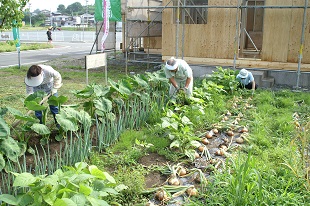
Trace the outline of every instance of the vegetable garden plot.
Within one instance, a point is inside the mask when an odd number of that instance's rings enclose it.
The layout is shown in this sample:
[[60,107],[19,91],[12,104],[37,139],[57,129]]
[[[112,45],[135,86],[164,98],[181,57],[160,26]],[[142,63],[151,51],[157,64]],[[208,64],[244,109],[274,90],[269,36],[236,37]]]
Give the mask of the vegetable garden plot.
[[[138,86],[145,85],[143,81],[131,79],[113,84],[109,91],[98,85],[89,86],[85,90],[76,93],[85,97],[86,107],[81,111],[86,111],[99,125],[109,121],[109,128],[115,130],[103,129],[98,134],[96,129],[84,129],[84,115],[77,115],[81,112],[69,109],[67,113],[62,115],[74,123],[75,118],[78,127],[76,131],[67,130],[67,134],[81,134],[61,140],[68,141],[68,147],[64,150],[72,156],[66,156],[67,164],[74,164],[77,160],[70,157],[88,159],[91,151],[98,149],[99,141],[104,154],[107,147],[123,143],[116,138],[116,142],[111,143],[110,139],[128,128],[139,130],[144,122],[150,130],[144,137],[132,142],[132,146],[122,151],[117,149],[116,154],[106,153],[113,163],[114,168],[121,167],[127,168],[133,176],[135,172],[128,169],[137,164],[137,160],[126,161],[131,151],[139,152],[139,158],[150,151],[174,153],[179,155],[177,160],[166,162],[162,165],[152,169],[152,166],[142,167],[147,170],[161,172],[163,178],[158,179],[158,185],[138,194],[143,195],[144,199],[133,199],[135,195],[125,197],[121,195],[125,190],[114,196],[106,196],[108,202],[113,197],[113,202],[131,203],[172,205],[177,204],[201,203],[206,205],[215,200],[216,195],[225,199],[224,202],[233,205],[244,205],[250,202],[254,204],[262,200],[266,201],[267,206],[273,201],[274,196],[270,196],[276,191],[269,188],[271,183],[266,181],[266,177],[275,180],[285,180],[285,178],[271,178],[271,174],[281,176],[281,171],[285,170],[288,175],[291,168],[278,164],[280,170],[273,173],[268,173],[269,169],[265,171],[260,169],[262,165],[256,166],[253,158],[259,153],[261,158],[265,158],[259,147],[264,147],[265,151],[271,144],[276,158],[281,151],[276,150],[277,145],[281,145],[282,152],[286,135],[296,127],[300,133],[299,139],[305,136],[303,131],[308,131],[306,124],[308,117],[306,112],[296,111],[298,115],[289,116],[290,122],[285,119],[288,112],[278,112],[276,117],[266,125],[261,123],[256,116],[260,111],[268,111],[266,115],[259,118],[266,118],[277,111],[278,107],[294,107],[291,103],[280,98],[281,96],[271,97],[264,93],[253,98],[244,92],[226,95],[232,91],[227,83],[227,89],[214,83],[203,80],[192,99],[175,103],[167,103],[164,94],[158,93],[156,97],[143,96],[144,90]],[[167,88],[166,82],[160,81],[156,85],[154,80],[159,80],[160,74],[151,74],[149,83],[159,87],[158,91],[166,91],[162,88]],[[296,200],[289,199],[281,190],[288,185],[276,183],[271,186],[277,187],[282,199],[278,202],[285,201],[292,203]],[[45,157],[37,163],[38,171],[45,173],[45,161],[49,159],[48,151]],[[273,142],[266,144],[265,137],[270,128],[277,131],[281,138],[272,138],[273,133],[269,133],[269,139]],[[305,197],[303,191],[291,189],[290,192],[298,197]],[[165,148],[161,148],[155,145],[164,139],[170,144]],[[288,181],[292,181],[297,184],[302,179],[289,177]],[[264,125],[265,129],[258,129],[265,134],[257,133],[257,127]],[[152,133],[156,133],[157,137],[153,140],[148,136]],[[107,131],[111,131],[111,138],[105,138]],[[90,185],[85,185],[88,192],[94,188]],[[124,158],[116,156],[120,153],[125,153]],[[135,181],[134,177],[130,176],[127,181]],[[303,188],[303,185],[294,185],[295,188]],[[293,169],[292,162],[287,162],[289,166]],[[259,105],[265,102],[269,102],[263,107]],[[305,203],[305,200],[298,199],[299,202]],[[76,149],[73,153],[69,146]],[[109,110],[111,104],[115,110]],[[116,125],[121,122],[120,126],[115,127],[112,123]],[[283,119],[277,119],[283,114]],[[243,153],[253,153],[247,156]],[[287,95],[283,91],[280,95]],[[275,106],[270,109],[266,106]],[[152,89],[151,94],[156,94]],[[85,139],[86,133],[89,140]],[[268,165],[268,160],[263,162]],[[147,101],[141,103],[142,99]],[[86,154],[81,156],[75,154]],[[255,98],[260,98],[258,102]],[[9,184],[13,184],[13,179]],[[59,167],[55,166],[55,170]]]

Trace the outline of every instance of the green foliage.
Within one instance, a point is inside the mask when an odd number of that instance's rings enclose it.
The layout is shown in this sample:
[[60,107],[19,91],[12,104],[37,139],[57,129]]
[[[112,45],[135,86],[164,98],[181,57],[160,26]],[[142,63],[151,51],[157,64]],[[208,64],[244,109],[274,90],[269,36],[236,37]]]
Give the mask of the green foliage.
[[[216,84],[222,87],[221,89],[224,91],[225,91],[230,94],[232,94],[236,91],[238,86],[238,82],[236,79],[237,71],[227,68],[227,69],[220,67],[216,67],[217,70],[215,71],[212,72],[214,73],[210,76],[210,80]],[[213,83],[209,83],[211,87],[212,84]],[[215,87],[215,86],[216,85],[212,86]]]
[[13,173],[16,177],[14,181],[13,186],[17,188],[24,188],[26,192],[21,192],[16,196],[4,194],[0,196],[0,200],[6,203],[14,205],[82,205],[111,205],[106,200],[111,196],[115,196],[119,195],[119,192],[127,188],[124,184],[117,185],[115,179],[106,172],[100,170],[94,165],[88,165],[83,162],[79,162],[73,167],[67,167],[63,170],[59,169],[49,176],[42,175],[38,176],[34,176],[30,173]]
[[13,23],[15,21],[18,23],[14,25],[14,26],[19,27],[21,27],[22,23],[23,13],[23,9],[29,1],[30,0],[18,0],[16,1],[11,0],[7,1],[1,1],[0,12],[0,30],[9,29],[10,29],[13,27]]
[[[22,43],[20,49],[21,51],[32,50],[43,49],[47,48],[51,48],[54,47],[50,44],[38,43]],[[16,45],[15,47],[16,42],[14,41],[9,41],[5,42],[0,42],[0,53],[3,52],[9,52],[16,51]]]

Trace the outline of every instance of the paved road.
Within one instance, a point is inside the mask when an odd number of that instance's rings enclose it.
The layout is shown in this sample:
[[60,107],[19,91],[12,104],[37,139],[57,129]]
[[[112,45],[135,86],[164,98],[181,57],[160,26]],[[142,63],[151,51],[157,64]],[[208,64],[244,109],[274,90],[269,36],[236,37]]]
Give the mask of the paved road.
[[[72,42],[69,37],[66,41],[53,41],[54,48],[50,49],[34,50],[25,51],[21,51],[20,56],[20,65],[26,65],[42,63],[56,58],[65,57],[78,57],[82,56],[89,55],[92,50],[92,54],[96,53],[96,45],[93,46],[93,42],[90,38],[88,41],[76,41]],[[17,51],[13,52],[8,52],[0,53],[0,69],[12,66],[19,66],[19,61],[18,52]],[[116,49],[117,51],[119,48],[119,43],[121,40],[121,33],[117,31],[116,40],[117,38]],[[21,38],[21,43],[26,40]],[[40,42],[39,40],[34,42]],[[42,40],[45,42],[47,40]],[[72,34],[72,32],[68,32],[70,33]],[[93,51],[92,48],[93,47]]]

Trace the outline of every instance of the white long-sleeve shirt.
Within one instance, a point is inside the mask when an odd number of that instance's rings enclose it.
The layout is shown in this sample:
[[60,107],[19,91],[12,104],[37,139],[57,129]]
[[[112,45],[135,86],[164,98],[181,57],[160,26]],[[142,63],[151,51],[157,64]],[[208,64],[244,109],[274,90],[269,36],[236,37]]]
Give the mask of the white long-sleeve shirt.
[[37,91],[43,91],[47,93],[49,93],[53,90],[52,89],[56,90],[60,88],[62,85],[62,79],[61,74],[50,66],[46,65],[37,65],[40,66],[42,68],[43,76],[43,81],[39,86],[35,87],[31,87],[27,85],[26,86],[26,93],[29,95]]

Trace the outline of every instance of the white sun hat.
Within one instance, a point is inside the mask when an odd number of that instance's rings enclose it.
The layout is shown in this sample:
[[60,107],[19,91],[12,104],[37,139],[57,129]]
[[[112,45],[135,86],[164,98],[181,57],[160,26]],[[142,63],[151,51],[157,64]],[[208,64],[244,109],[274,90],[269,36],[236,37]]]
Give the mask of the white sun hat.
[[245,69],[241,69],[239,73],[240,77],[243,78],[247,78],[248,74],[248,71]]
[[[178,66],[178,65],[175,59],[173,58],[175,57],[171,57],[166,63],[165,67],[169,70],[171,71],[175,70]],[[172,62],[172,65],[169,65],[171,64]],[[167,63],[169,62],[170,64]]]
[[35,87],[40,85],[43,81],[44,77],[43,79],[43,72],[40,73],[42,74],[37,75],[39,76],[29,78],[25,77],[25,84],[31,87]]

